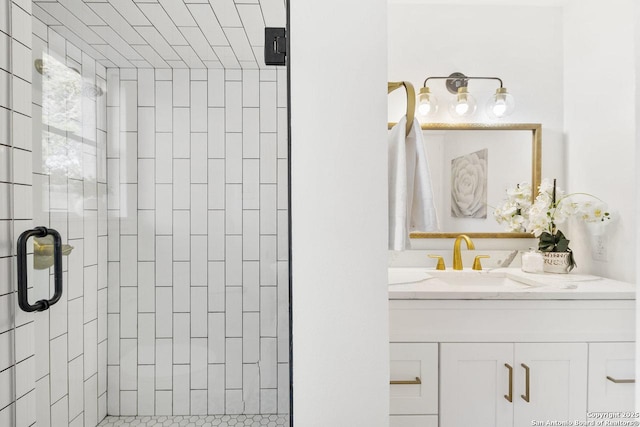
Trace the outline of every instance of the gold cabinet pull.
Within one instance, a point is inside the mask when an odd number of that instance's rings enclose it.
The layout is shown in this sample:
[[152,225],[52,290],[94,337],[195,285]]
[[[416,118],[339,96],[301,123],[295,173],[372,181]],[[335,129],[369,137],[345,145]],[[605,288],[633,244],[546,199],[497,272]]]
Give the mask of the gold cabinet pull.
[[530,369],[526,364],[522,363],[521,365],[525,370],[525,394],[520,396],[520,397],[528,403],[530,402]]
[[509,373],[509,377],[508,394],[503,396],[507,401],[512,402],[513,396],[513,367],[506,363],[503,365],[508,369]]
[[606,376],[607,380],[608,380],[614,383],[618,384],[635,383],[635,379],[617,379],[610,376]]
[[392,385],[418,385],[422,384],[421,380],[419,377],[415,377],[415,380],[391,380],[390,383]]

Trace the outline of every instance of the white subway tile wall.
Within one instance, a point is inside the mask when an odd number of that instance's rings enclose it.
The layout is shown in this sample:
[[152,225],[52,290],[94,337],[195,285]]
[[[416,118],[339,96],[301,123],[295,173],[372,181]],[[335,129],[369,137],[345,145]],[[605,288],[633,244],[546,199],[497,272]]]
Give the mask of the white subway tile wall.
[[[64,242],[73,246],[73,251],[65,260],[64,292],[62,301],[47,311],[35,314],[35,381],[37,425],[54,426],[95,426],[107,415],[108,301],[107,173],[106,150],[107,133],[106,102],[106,69],[93,58],[33,16],[32,62],[44,58],[45,70],[43,74],[33,73],[32,109],[33,113],[33,225],[51,226],[60,232]],[[46,280],[53,270],[34,271],[33,281]],[[64,86],[67,92],[57,91]]]
[[[33,226],[33,208],[32,195],[35,187],[41,183],[32,180],[31,107],[32,86],[31,77],[31,2],[0,0],[0,206],[0,291],[0,425],[24,427],[34,424],[36,420],[36,399],[44,394],[44,388],[36,380],[36,366],[46,362],[49,358],[36,358],[34,344],[36,334],[46,323],[36,322],[37,315],[21,312],[17,306],[15,268],[15,236]],[[36,274],[29,268],[30,283],[48,283],[48,277]],[[29,296],[32,300],[47,290],[30,286]],[[28,265],[33,262],[30,255]]]
[[[113,415],[148,415],[285,414],[289,413],[288,252],[287,220],[286,95],[286,75],[284,70],[248,70],[111,68],[107,70],[106,114],[108,221],[108,337],[108,414]],[[181,8],[172,15],[174,20],[190,19]],[[137,3],[146,13],[161,5]],[[154,13],[159,25],[168,30],[170,24]],[[195,42],[192,48],[205,50]]]
[[[216,414],[288,414],[289,385],[286,71],[261,69],[263,24],[282,25],[284,2],[238,4],[233,8],[204,4],[121,2],[118,11],[106,3],[35,1],[32,19],[30,1],[0,0],[0,306],[0,426],[96,426],[107,414],[172,416]],[[13,238],[34,224],[55,227],[74,250],[64,261],[65,297],[49,311],[27,315],[16,308]],[[56,101],[56,70],[77,89],[70,111],[51,110]],[[31,299],[47,297],[51,271],[29,269]],[[49,54],[45,77],[33,72],[32,63]],[[244,67],[224,70],[220,66]]]

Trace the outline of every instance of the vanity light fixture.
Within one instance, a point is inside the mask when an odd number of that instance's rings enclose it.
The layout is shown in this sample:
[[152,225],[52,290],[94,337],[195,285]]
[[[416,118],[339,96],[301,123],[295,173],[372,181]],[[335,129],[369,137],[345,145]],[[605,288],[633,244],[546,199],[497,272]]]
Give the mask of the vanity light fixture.
[[431,79],[442,79],[446,80],[446,86],[448,91],[455,95],[449,104],[449,112],[453,118],[458,119],[468,118],[475,113],[477,105],[475,98],[468,92],[468,81],[472,79],[494,80],[498,81],[500,85],[496,92],[487,102],[485,108],[486,114],[492,119],[500,119],[509,115],[513,112],[515,105],[514,98],[503,86],[502,80],[497,77],[487,77],[467,76],[458,72],[456,72],[447,77],[443,77],[435,76],[426,78],[418,96],[418,112],[421,117],[425,118],[434,115],[438,109],[438,100],[431,92],[426,82]]

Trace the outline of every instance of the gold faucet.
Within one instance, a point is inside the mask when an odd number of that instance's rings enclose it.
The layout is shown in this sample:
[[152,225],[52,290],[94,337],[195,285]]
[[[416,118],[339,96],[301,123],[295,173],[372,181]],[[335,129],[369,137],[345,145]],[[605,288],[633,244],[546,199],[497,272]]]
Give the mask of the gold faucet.
[[446,270],[446,268],[443,257],[442,256],[434,255],[429,254],[428,257],[431,258],[437,259],[437,263],[436,270]]
[[482,271],[481,259],[486,258],[490,258],[490,256],[488,255],[477,255],[474,260],[472,268],[473,270]]
[[453,270],[462,270],[463,268],[461,253],[461,242],[463,239],[466,243],[468,249],[476,249],[471,239],[466,235],[459,235],[456,239],[454,243],[453,254]]

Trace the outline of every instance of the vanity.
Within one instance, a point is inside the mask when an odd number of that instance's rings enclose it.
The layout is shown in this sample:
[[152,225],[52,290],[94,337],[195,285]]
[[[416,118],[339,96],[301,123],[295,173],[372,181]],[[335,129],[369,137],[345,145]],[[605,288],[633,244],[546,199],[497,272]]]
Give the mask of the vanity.
[[[597,425],[597,421],[616,419],[633,422],[634,396],[635,285],[589,275],[528,274],[517,268],[498,268],[487,271],[438,271],[427,268],[389,268],[390,349],[390,426],[395,427],[517,427],[537,425]],[[554,424],[569,421],[573,424]]]

